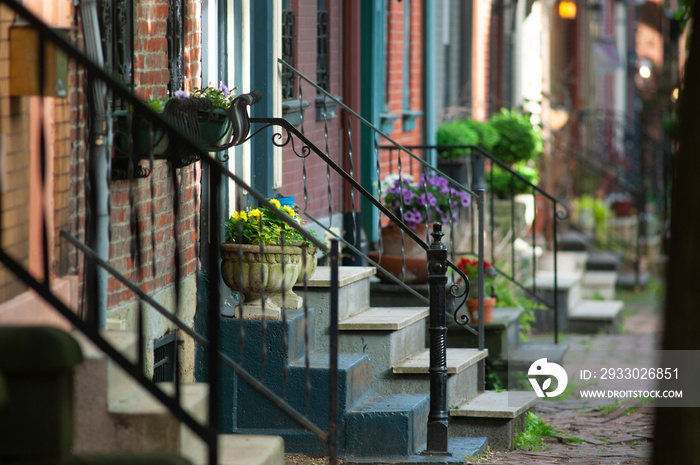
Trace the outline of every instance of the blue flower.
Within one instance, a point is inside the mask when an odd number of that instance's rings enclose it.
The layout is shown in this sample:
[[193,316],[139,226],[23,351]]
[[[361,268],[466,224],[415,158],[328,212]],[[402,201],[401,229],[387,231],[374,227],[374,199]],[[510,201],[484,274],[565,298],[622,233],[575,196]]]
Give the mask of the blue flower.
[[177,90],[179,91],[175,91],[174,95],[178,98],[189,98],[189,94],[186,92],[182,90]]
[[219,86],[220,91],[221,91],[224,96],[229,96],[230,92],[229,88],[222,82],[224,81],[220,81]]

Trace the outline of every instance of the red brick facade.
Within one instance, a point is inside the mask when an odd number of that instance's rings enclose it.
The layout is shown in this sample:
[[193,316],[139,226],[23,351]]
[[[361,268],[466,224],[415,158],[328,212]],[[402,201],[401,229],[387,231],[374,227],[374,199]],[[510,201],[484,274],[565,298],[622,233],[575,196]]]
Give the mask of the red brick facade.
[[[291,7],[296,13],[296,61],[293,65],[303,74],[316,81],[317,35],[317,0],[291,0]],[[304,100],[311,100],[311,106],[306,110],[304,125],[304,134],[322,150],[326,151],[325,131],[328,131],[328,152],[333,160],[342,166],[343,135],[340,115],[327,121],[316,121],[316,90],[306,83],[302,83],[302,93]],[[315,155],[311,155],[306,160],[308,203],[307,211],[316,218],[328,217],[328,183],[326,179],[326,164]],[[339,0],[328,0],[330,40],[329,47],[329,92],[334,95],[341,95],[343,86],[341,60],[341,38],[342,30],[340,4]],[[283,195],[293,196],[300,206],[304,207],[304,184],[302,178],[302,160],[295,155],[291,149],[285,149],[283,157],[283,183],[279,190]],[[340,212],[342,204],[342,190],[339,176],[331,172],[330,184],[332,193],[331,204],[334,213]]]

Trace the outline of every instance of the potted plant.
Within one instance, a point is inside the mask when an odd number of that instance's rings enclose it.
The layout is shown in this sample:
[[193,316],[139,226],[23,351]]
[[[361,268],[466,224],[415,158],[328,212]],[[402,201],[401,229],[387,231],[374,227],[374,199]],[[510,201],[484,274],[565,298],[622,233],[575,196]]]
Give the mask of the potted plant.
[[[467,300],[467,304],[470,314],[470,318],[471,322],[476,323],[479,321],[478,316],[479,282],[479,275],[478,260],[464,257],[458,262],[457,267],[466,274],[469,279],[470,285],[469,297]],[[491,323],[493,320],[493,313],[496,303],[494,281],[497,275],[496,271],[489,262],[484,261],[484,278],[486,295],[483,296],[484,308],[484,323]]]
[[498,132],[493,128],[489,122],[483,122],[471,119],[462,119],[454,121],[442,123],[438,128],[436,136],[438,147],[438,169],[462,185],[468,185],[467,173],[466,156],[470,154],[470,148],[448,148],[452,146],[478,146],[490,152],[499,138]]
[[[281,218],[283,214],[287,220],[302,224],[301,217],[295,209],[287,205],[281,205],[277,198],[269,201],[279,210],[275,211],[263,206],[243,211],[237,211],[225,222],[226,242],[221,244],[222,262],[221,269],[224,282],[232,289],[243,294],[245,298],[243,309],[244,317],[260,317],[264,306],[267,318],[273,319],[281,314],[281,308],[302,308],[302,299],[292,291],[293,286],[306,275],[307,279],[316,270],[316,248],[310,246],[302,235]],[[261,301],[264,293],[265,301]]]
[[[420,237],[427,237],[427,228],[429,224],[438,221],[445,223],[452,221],[459,222],[458,209],[469,206],[470,198],[468,194],[450,186],[449,182],[444,176],[423,174],[416,183],[410,178],[393,175],[387,176],[382,182],[382,201],[392,212]],[[380,265],[407,283],[424,283],[427,279],[427,256],[425,250],[408,236],[402,234],[401,227],[390,223],[381,230],[382,246],[381,255],[378,251],[370,253],[370,258],[380,261]]]
[[[186,128],[196,128],[194,135],[200,139],[204,145],[214,150],[217,146],[231,131],[226,112],[236,95],[221,81],[218,87],[210,86],[203,88],[195,88],[190,92],[179,90],[175,92],[173,96],[160,99],[152,99],[145,101],[151,109],[174,121],[175,125],[183,125],[183,120],[189,119],[190,106],[185,99],[198,99],[206,101],[199,104],[196,113],[196,120],[192,123],[184,122]],[[117,110],[113,113],[114,121],[114,144],[118,152],[128,156],[129,137],[132,141],[131,151],[138,158],[149,158],[152,152],[155,159],[163,159],[168,158],[167,152],[169,147],[168,137],[163,130],[139,114],[134,114],[132,110]],[[130,124],[128,118],[132,118]]]

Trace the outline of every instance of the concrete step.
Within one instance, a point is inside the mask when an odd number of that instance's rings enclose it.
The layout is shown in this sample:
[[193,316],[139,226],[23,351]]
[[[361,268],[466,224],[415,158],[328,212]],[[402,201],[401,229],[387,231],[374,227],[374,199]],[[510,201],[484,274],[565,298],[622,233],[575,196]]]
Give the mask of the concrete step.
[[586,252],[594,250],[595,245],[595,241],[593,237],[587,234],[576,231],[568,231],[565,233],[560,235],[558,239],[558,249],[564,251],[581,251]]
[[[80,331],[75,330],[71,334],[77,341],[83,352],[86,366],[76,371],[76,377],[87,376],[91,378],[91,382],[94,388],[102,387],[107,395],[107,404],[110,404],[126,395],[137,387],[138,383],[120,367],[117,363],[110,359]],[[136,333],[128,331],[119,331],[105,330],[100,333],[114,348],[131,362],[136,363],[138,355],[138,337]]]
[[[583,276],[583,272],[557,273],[556,291],[555,291],[554,274],[552,271],[538,271],[534,279],[528,286],[535,291],[538,296],[550,305],[554,307],[554,300],[555,292],[557,293],[557,307],[556,309],[560,331],[566,327],[569,309],[575,307],[581,300],[581,283]],[[539,311],[535,313],[536,319],[532,328],[543,331],[552,331],[554,327],[554,311]]]
[[[372,267],[340,266],[339,270],[338,309],[340,321],[367,310],[370,306],[369,278],[376,274],[376,268]],[[330,266],[319,266],[308,281],[306,295],[308,307],[319,309],[316,316],[314,346],[316,350],[324,352],[328,351],[329,344],[330,312]],[[304,298],[303,286],[295,286],[295,292]]]
[[[284,465],[284,441],[280,436],[258,435],[228,434],[219,435],[219,454],[218,465]],[[199,453],[196,457],[191,457],[193,465],[207,465],[207,461],[206,448],[203,453]]]
[[448,454],[433,454],[423,453],[426,449],[425,445],[419,449],[419,452],[410,455],[385,457],[381,456],[369,457],[345,457],[342,462],[346,465],[385,465],[389,463],[392,465],[426,465],[430,464],[441,465],[464,465],[466,460],[470,464],[469,457],[477,457],[487,450],[488,442],[487,437],[461,437],[459,438],[449,438],[448,447]]
[[592,271],[588,270],[584,275],[581,282],[581,295],[583,299],[613,300],[615,297],[615,285],[617,280],[618,274],[616,271]]
[[369,354],[371,358],[373,386],[378,392],[394,392],[384,384],[393,382],[393,368],[395,364],[405,359],[416,352],[424,350],[425,346],[427,308],[373,308],[365,312],[353,316],[339,323],[339,353],[362,353]]
[[488,372],[496,375],[502,387],[510,389],[529,389],[530,384],[524,381],[528,371],[534,361],[544,358],[551,362],[562,364],[569,347],[567,343],[558,343],[527,342],[521,344],[517,347],[509,352],[508,358],[494,360],[490,366]]
[[395,456],[405,456],[419,452],[421,447],[427,441],[427,422],[429,410],[429,394],[381,394],[374,392],[368,392],[366,396],[348,411],[345,453],[352,456],[378,457]]
[[618,271],[620,264],[620,258],[619,254],[607,252],[597,252],[589,255],[589,256],[586,262],[586,270],[591,271]]
[[489,446],[492,450],[512,450],[514,437],[523,429],[526,412],[534,406],[538,399],[535,393],[528,391],[505,391],[501,392],[485,391],[461,404],[455,409],[450,410],[449,434],[456,437],[484,435],[488,438]]
[[584,300],[578,305],[570,310],[567,328],[568,331],[587,333],[596,333],[602,331],[617,332],[622,322],[624,302],[616,300]]
[[339,321],[339,330],[369,330],[374,331],[389,330],[394,331],[402,329],[418,321],[425,319],[429,314],[429,307],[373,307],[363,312]]
[[[222,397],[223,408],[226,413],[235,411],[235,416],[229,413],[227,418],[222,421],[222,431],[227,433],[268,434],[278,435],[284,438],[285,448],[288,452],[301,452],[309,454],[319,454],[327,450],[327,445],[323,443],[312,433],[303,428],[293,419],[251,386],[243,381],[226,378],[222,393],[235,392],[235,396]],[[329,355],[325,353],[314,353],[309,356],[308,378],[305,358],[290,362],[286,381],[280,373],[267,372],[265,376],[265,384],[294,408],[324,430],[328,424],[329,380]],[[341,432],[346,420],[346,411],[353,406],[367,393],[371,386],[372,367],[368,354],[338,354],[338,384],[336,392],[338,397],[338,425]],[[307,397],[307,385],[310,389]]]
[[[447,399],[448,405],[455,405],[475,395],[478,391],[477,380],[477,362],[484,359],[488,356],[488,350],[447,348]],[[430,383],[429,368],[430,364],[429,349],[425,349],[394,365],[393,372],[396,376],[382,388],[395,392],[406,392],[421,393],[430,392]]]
[[[168,410],[164,405],[142,387],[138,387],[126,396],[109,405],[109,411],[115,423],[113,441],[120,444],[120,450],[127,450],[131,452],[178,452],[190,460],[198,456],[206,453],[206,446],[184,423],[180,423]],[[205,425],[207,414],[209,385],[204,383],[182,384],[180,403],[184,409],[200,423]],[[174,383],[159,383],[160,387],[169,395],[174,395]]]
[[370,279],[370,305],[374,307],[396,307],[419,306],[424,306],[428,305],[429,292],[427,284],[408,284],[407,286],[425,298],[422,299],[407,291],[403,286],[393,283],[387,283],[379,280],[379,278],[374,277]]
[[620,273],[616,282],[616,286],[622,289],[634,290],[638,288],[642,289],[646,287],[651,279],[651,273],[648,271],[641,271],[637,280],[634,272],[624,272]]
[[[559,250],[556,254],[557,266],[558,273],[583,273],[585,270],[587,260],[589,256],[589,252],[573,251],[563,251]],[[554,271],[554,260],[555,256],[553,251],[545,251],[537,261],[537,267],[538,271]]]
[[[485,346],[488,350],[488,359],[494,359],[507,358],[510,350],[516,348],[520,343],[520,338],[519,319],[524,310],[518,307],[496,307],[494,310],[493,322],[484,324],[484,338]],[[453,348],[476,348],[478,344],[477,336],[469,332],[462,326],[456,323],[452,320],[448,325],[448,329],[447,346]],[[469,325],[477,330],[478,324],[469,323]]]

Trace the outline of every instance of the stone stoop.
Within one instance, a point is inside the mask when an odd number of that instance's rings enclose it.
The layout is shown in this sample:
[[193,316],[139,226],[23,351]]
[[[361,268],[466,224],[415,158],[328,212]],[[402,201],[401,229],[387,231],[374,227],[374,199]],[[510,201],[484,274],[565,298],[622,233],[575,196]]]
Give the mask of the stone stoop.
[[489,442],[490,450],[509,450],[513,448],[513,441],[516,435],[523,429],[526,413],[534,406],[538,399],[535,393],[527,391],[506,391],[500,392],[486,391],[450,410],[449,431],[450,436],[458,437],[480,435],[487,435]]
[[[447,405],[456,405],[468,398],[473,397],[478,391],[477,381],[478,377],[478,369],[477,362],[486,358],[489,350],[447,348]],[[430,375],[429,370],[430,364],[429,349],[425,349],[394,365],[393,373],[397,375],[392,381],[386,384],[385,389],[389,389],[393,392],[430,392]]]
[[[206,464],[207,446],[183,423],[179,422],[158,400],[136,382],[113,361],[107,357],[83,334],[75,331],[71,334],[78,342],[86,359],[77,369],[74,376],[75,417],[74,452],[80,455],[112,453],[179,453],[194,464]],[[228,444],[234,443],[239,450],[238,455],[247,457],[251,460],[245,463],[264,465],[280,465],[284,464],[282,438],[266,437],[264,443],[259,440],[246,442],[242,436],[234,440],[221,435],[220,464],[234,463],[223,452]],[[203,383],[182,383],[181,404],[197,421],[205,422],[208,408],[208,385]],[[136,358],[138,339],[134,333],[122,331],[104,331],[103,336],[121,353],[133,362]],[[174,383],[160,383],[161,389],[174,396]]]
[[[345,456],[362,463],[371,463],[374,457],[382,457],[378,463],[387,463],[386,457],[391,457],[390,463],[411,459],[425,447],[430,385],[428,351],[426,347],[427,321],[429,313],[427,306],[376,307],[370,305],[370,281],[376,269],[363,267],[341,267],[339,287],[339,352],[343,354],[367,354],[371,363],[371,388],[354,404],[348,408],[345,418]],[[447,354],[448,374],[447,396],[449,402],[457,403],[476,394],[477,362],[488,354],[472,349],[449,349]],[[316,306],[314,348],[325,352],[328,344],[328,288],[330,284],[330,268],[320,266],[307,284],[308,306]],[[483,437],[471,444],[474,451],[484,448],[487,440]]]

